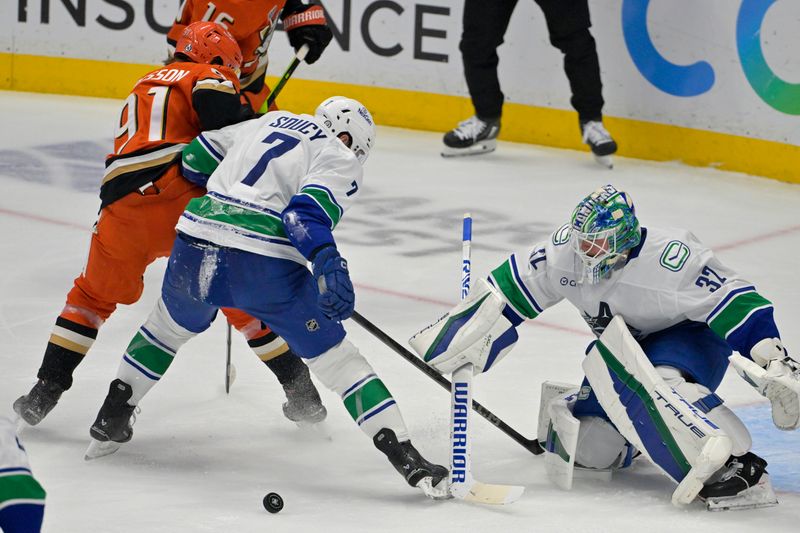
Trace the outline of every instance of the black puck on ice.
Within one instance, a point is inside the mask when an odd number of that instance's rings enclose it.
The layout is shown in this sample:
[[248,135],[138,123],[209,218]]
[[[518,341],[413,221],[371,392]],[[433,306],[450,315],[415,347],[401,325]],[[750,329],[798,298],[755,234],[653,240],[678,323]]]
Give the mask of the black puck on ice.
[[274,492],[269,492],[263,499],[263,505],[266,510],[271,513],[277,513],[283,509],[284,503],[282,497],[278,494]]

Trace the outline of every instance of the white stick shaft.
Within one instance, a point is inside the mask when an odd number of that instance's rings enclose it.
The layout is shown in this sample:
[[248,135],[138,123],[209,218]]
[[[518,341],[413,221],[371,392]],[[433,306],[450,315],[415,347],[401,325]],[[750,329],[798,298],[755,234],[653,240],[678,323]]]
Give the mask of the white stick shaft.
[[[467,364],[454,371],[452,375],[451,396],[450,453],[450,477],[449,490],[456,497],[465,498],[473,482],[471,471],[471,416],[473,365]],[[469,293],[471,281],[471,238],[472,220],[470,214],[465,214],[463,221],[462,242],[462,264],[461,299],[466,298]]]

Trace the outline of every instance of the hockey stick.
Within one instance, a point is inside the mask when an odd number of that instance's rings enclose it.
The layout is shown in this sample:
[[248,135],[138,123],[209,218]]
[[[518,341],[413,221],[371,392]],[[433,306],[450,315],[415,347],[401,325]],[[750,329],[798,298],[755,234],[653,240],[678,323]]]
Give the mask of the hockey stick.
[[304,44],[296,53],[280,80],[270,93],[266,101],[265,101],[257,112],[261,114],[267,113],[268,109],[274,102],[276,98],[301,62],[304,60],[309,50],[308,44]]
[[[437,383],[449,392],[451,388],[451,382],[383,331],[378,327],[356,311],[351,318],[360,326]],[[474,399],[472,403],[473,410],[516,442],[535,455],[542,454],[543,450],[537,439],[528,439]]]
[[236,369],[231,360],[232,327],[230,322],[227,322],[226,349],[226,361],[225,384],[225,390],[226,394],[229,394],[230,389],[236,377]]
[[[448,482],[448,491],[455,498],[478,503],[498,505],[512,503],[521,497],[525,488],[520,486],[489,484],[475,480],[471,471],[471,452],[472,446],[471,411],[468,407],[472,401],[473,390],[472,383],[474,369],[472,363],[467,363],[454,371],[452,375],[450,433],[450,476]],[[461,299],[464,300],[468,296],[470,288],[471,260],[472,216],[466,213],[463,218],[462,239],[462,258]]]

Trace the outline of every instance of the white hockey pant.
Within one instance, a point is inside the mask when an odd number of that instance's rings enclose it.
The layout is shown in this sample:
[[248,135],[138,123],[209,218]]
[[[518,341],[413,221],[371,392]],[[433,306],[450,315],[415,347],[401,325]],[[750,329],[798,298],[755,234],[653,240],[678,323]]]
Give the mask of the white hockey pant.
[[394,431],[399,441],[409,440],[408,432],[399,409],[389,391],[368,362],[360,353],[357,347],[345,338],[341,343],[315,358],[306,360],[310,370],[326,387],[339,395],[350,415],[366,435],[371,438],[382,428],[388,428]]

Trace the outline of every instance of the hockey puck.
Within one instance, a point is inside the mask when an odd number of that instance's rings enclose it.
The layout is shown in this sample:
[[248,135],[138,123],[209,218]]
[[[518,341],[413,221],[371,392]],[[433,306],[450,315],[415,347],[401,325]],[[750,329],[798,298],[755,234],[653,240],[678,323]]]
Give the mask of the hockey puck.
[[263,505],[266,510],[271,513],[277,513],[283,509],[284,503],[282,497],[278,494],[274,492],[269,492],[263,499]]

